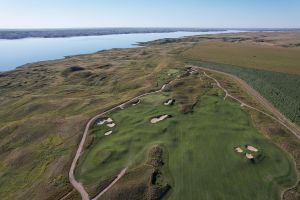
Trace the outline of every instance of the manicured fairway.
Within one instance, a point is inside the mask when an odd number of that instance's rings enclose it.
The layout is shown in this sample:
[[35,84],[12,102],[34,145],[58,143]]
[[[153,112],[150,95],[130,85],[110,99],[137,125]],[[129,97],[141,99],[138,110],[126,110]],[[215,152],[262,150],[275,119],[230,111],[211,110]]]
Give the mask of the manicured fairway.
[[[279,199],[281,189],[296,183],[296,174],[293,163],[285,153],[260,134],[252,125],[248,114],[242,110],[239,104],[229,101],[224,101],[222,97],[210,96],[205,95],[200,98],[192,113],[184,114],[178,112],[177,106],[164,106],[163,102],[170,97],[166,94],[153,95],[142,98],[140,104],[109,114],[118,126],[113,128],[113,134],[104,137],[107,128],[95,127],[92,133],[95,137],[94,141],[81,158],[76,173],[77,178],[84,183],[87,188],[91,188],[98,184],[106,178],[119,173],[124,167],[137,165],[143,161],[146,150],[153,144],[161,144],[165,146],[168,152],[168,164],[171,177],[166,177],[172,186],[171,195],[167,195],[171,199],[226,199],[231,200],[235,199],[252,200]],[[235,152],[233,148],[242,145],[251,144],[263,151],[266,157],[260,162],[253,164],[242,155]],[[174,116],[157,124],[149,123],[151,117],[166,114]]]
[[[252,127],[247,114],[240,109],[239,105],[222,100],[219,98],[203,97],[198,105],[194,109],[194,114],[187,116],[181,116],[178,120],[182,119],[182,121],[176,129],[175,133],[180,140],[178,147],[170,150],[170,156],[169,165],[175,181],[174,191],[170,199],[273,199],[279,199],[280,184],[286,184],[295,182],[296,175],[291,163],[283,152],[264,138]],[[245,157],[233,151],[235,145],[253,144],[261,149],[265,152],[266,157],[262,162],[255,164],[250,163]]]

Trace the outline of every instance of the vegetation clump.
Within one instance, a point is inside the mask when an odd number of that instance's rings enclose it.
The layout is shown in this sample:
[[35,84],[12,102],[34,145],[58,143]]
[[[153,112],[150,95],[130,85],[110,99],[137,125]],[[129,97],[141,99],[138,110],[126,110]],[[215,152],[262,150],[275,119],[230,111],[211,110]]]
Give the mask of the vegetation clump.
[[72,73],[85,70],[85,68],[78,66],[71,66],[73,67],[69,67],[62,71],[62,75],[65,76],[67,76],[71,74]]

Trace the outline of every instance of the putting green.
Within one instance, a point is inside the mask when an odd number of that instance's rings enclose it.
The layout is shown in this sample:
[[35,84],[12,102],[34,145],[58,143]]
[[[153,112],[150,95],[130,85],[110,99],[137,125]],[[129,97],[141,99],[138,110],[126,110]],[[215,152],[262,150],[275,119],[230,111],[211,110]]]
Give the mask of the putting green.
[[[210,96],[205,95],[199,98],[198,104],[194,107],[193,112],[188,114],[179,113],[176,106],[166,106],[162,103],[169,98],[168,93],[144,97],[138,105],[114,112],[109,115],[117,125],[110,136],[103,135],[109,129],[97,126],[91,131],[95,138],[93,142],[81,157],[76,172],[76,177],[88,188],[93,187],[106,178],[117,173],[127,166],[133,166],[143,161],[146,151],[151,145],[159,143],[164,145],[168,152],[168,161],[169,171],[172,177],[166,177],[167,181],[173,186],[168,199],[226,199],[230,200],[237,199],[250,200],[280,199],[280,190],[294,184],[297,176],[293,163],[287,154],[270,142],[252,126],[251,120],[248,114],[242,110],[239,104],[229,101],[224,101],[222,97]],[[250,144],[264,151],[265,159],[254,165],[242,155],[235,152],[234,147],[246,144]],[[166,114],[174,116],[156,124],[150,124],[150,118],[162,114]]]

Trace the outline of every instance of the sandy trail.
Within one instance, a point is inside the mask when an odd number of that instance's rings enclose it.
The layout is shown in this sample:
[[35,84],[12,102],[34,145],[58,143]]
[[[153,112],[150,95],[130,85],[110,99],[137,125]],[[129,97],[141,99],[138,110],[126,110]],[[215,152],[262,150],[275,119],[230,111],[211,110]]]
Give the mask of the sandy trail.
[[[271,118],[286,128],[292,133],[299,139],[300,139],[300,129],[297,125],[293,123],[282,114],[269,102],[263,97],[255,90],[244,81],[233,75],[227,73],[214,70],[202,67],[194,66],[192,66],[204,70],[204,75],[209,78],[215,81],[218,87],[224,91],[225,95],[224,100],[228,97],[233,98],[231,99],[235,100],[241,104],[241,107],[247,107],[247,108],[255,110]],[[230,77],[234,80],[239,83],[242,88],[243,88],[261,104],[267,110],[275,116],[273,116],[259,109],[247,104],[236,97],[230,94],[219,82],[219,81],[212,77],[206,74],[205,71],[209,71],[225,75]]]
[[[83,151],[83,148],[89,131],[90,127],[98,118],[103,116],[118,109],[123,109],[124,105],[131,102],[131,101],[136,100],[142,97],[162,92],[168,83],[169,84],[178,79],[175,79],[164,85],[159,90],[142,94],[127,101],[108,110],[91,118],[86,125],[83,135],[75,155],[70,168],[69,173],[69,180],[70,182],[76,190],[80,193],[82,200],[90,200],[90,198],[84,187],[80,182],[76,180],[74,173],[76,166],[77,163]],[[94,200],[100,197],[99,195],[101,194],[102,195],[110,188],[125,174],[127,167],[123,169],[115,180],[96,197],[92,200]]]

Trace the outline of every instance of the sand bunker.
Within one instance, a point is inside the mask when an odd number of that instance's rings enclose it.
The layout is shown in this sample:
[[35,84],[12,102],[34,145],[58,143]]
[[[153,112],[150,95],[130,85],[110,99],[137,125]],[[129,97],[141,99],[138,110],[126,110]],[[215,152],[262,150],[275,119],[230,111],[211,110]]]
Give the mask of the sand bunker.
[[112,132],[113,131],[109,131],[107,132],[103,135],[107,136],[111,134]]
[[164,105],[171,105],[176,101],[172,99],[170,99],[168,100],[165,102],[164,101]]
[[252,160],[250,159],[254,159],[254,156],[252,154],[248,153],[246,153],[246,158]]
[[100,119],[97,121],[97,125],[103,125],[104,124],[113,122],[114,121],[110,118],[102,118],[104,119]]
[[235,148],[236,152],[241,153],[244,151],[239,147],[237,147]]
[[150,122],[154,124],[155,123],[157,123],[171,117],[170,115],[163,115],[156,117],[152,118]]
[[258,148],[257,150],[255,147],[247,145],[246,147],[249,151],[258,152]]
[[192,67],[188,67],[186,70],[189,74],[193,74],[199,71],[197,69]]
[[113,123],[110,123],[106,125],[111,128],[115,126],[117,124]]

